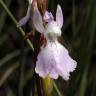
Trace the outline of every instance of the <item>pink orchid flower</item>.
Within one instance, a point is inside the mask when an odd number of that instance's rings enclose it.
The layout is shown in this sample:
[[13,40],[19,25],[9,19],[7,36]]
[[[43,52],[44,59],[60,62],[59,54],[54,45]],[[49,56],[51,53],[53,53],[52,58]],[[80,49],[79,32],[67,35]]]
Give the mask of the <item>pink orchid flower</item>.
[[47,23],[45,27],[43,26],[43,22],[42,17],[37,7],[35,8],[34,9],[33,22],[35,27],[37,31],[43,34],[44,34],[45,37],[47,41],[47,43],[45,47],[41,48],[41,50],[38,55],[37,59],[36,66],[35,70],[38,75],[43,78],[46,78],[46,76],[50,76],[51,78],[56,79],[60,76],[64,79],[67,80],[69,79],[70,73],[74,71],[77,65],[77,62],[71,58],[67,49],[62,45],[58,42],[57,38],[60,36],[61,36],[61,30],[63,23],[63,15],[60,5],[57,6],[56,16],[56,20],[55,22],[52,14],[53,13],[51,13],[47,11],[45,12],[44,19]]

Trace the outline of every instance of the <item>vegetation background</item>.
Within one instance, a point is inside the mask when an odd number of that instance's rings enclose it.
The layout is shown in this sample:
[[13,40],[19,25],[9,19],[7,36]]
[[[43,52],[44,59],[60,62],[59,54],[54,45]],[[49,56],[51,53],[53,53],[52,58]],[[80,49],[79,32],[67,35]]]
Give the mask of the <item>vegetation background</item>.
[[[69,81],[65,81],[60,78],[59,79],[55,81],[56,87],[52,89],[54,90],[52,92],[53,96],[96,96],[96,0],[48,0],[48,10],[54,13],[53,15],[55,16],[55,12],[56,10],[57,4],[60,4],[62,8],[64,17],[64,24],[62,30],[62,36],[60,39],[61,43],[63,43],[65,47],[66,46],[70,53],[70,54],[78,63],[77,69],[71,74],[70,79]],[[3,1],[9,9],[17,21],[24,16],[25,16],[27,10],[28,2],[27,0],[0,0],[0,96],[37,96],[37,93],[35,85],[35,79],[33,76],[33,72],[34,72],[32,63],[33,53],[31,49],[26,42],[25,38],[19,33],[20,29],[18,29],[10,17],[5,10],[1,3],[1,1]],[[31,21],[29,21],[26,25],[22,27],[25,32],[30,32],[31,28]],[[29,39],[34,42],[35,42],[33,37]],[[37,39],[36,37],[35,40]],[[31,95],[34,94],[36,95]]]

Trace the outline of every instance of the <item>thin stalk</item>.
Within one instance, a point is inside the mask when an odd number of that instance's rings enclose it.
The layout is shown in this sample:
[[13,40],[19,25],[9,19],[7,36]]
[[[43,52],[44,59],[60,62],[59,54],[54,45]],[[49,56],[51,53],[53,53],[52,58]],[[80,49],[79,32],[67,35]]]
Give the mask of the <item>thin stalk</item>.
[[56,84],[55,83],[54,81],[53,85],[58,95],[58,96],[62,96],[62,95],[59,90]]
[[[0,0],[0,2],[3,7],[8,14],[12,20],[16,25],[16,27],[18,23],[15,18],[10,11],[2,0]],[[28,44],[31,48],[34,52],[34,50],[33,46],[30,40],[28,39],[26,39],[26,40]],[[21,27],[18,27],[19,30],[23,37],[25,36],[25,33]]]
[[[3,65],[7,63],[7,62],[20,55],[20,50],[15,50],[14,52],[10,53],[0,60],[0,67],[3,66],[5,66]],[[25,51],[26,52],[30,49],[27,48],[23,50]]]
[[0,78],[0,87],[3,86],[3,83],[4,85],[10,75],[19,67],[19,65],[17,61],[14,65],[13,63],[12,66],[8,68]]
[[22,41],[21,49],[20,62],[19,74],[19,78],[18,91],[18,96],[23,96],[23,88],[24,76],[24,72],[25,62],[25,58],[24,45],[24,41]]

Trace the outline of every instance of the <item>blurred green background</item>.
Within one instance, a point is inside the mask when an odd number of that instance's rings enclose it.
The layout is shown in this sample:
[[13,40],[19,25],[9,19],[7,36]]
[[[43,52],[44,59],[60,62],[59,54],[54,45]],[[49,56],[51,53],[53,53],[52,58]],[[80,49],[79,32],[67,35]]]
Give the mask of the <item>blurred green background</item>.
[[[62,36],[60,39],[61,43],[63,43],[65,47],[66,46],[69,51],[71,56],[77,61],[78,65],[76,70],[71,74],[70,79],[69,81],[65,81],[61,78],[60,78],[54,82],[58,87],[58,91],[62,94],[61,96],[96,96],[96,0],[48,0],[48,4],[47,9],[52,12],[55,17],[55,15],[57,4],[60,4],[62,8],[64,17],[64,24],[62,30]],[[34,77],[32,77],[34,72],[32,63],[33,53],[31,49],[26,42],[24,38],[20,33],[18,29],[10,17],[4,9],[2,5],[0,3],[0,96],[37,96],[37,93],[36,88],[34,83],[35,81]],[[27,10],[28,2],[27,0],[2,0],[6,5],[15,17],[17,21],[21,19],[25,15]],[[28,22],[27,24],[22,27],[26,33],[31,31],[31,22]],[[52,96],[60,96],[54,87],[53,89]],[[31,41],[35,42],[33,38],[30,38]]]

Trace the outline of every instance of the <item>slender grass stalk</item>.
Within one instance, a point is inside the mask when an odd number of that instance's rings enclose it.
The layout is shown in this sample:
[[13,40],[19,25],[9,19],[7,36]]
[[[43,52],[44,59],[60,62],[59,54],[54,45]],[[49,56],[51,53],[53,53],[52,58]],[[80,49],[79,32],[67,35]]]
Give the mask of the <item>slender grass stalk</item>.
[[0,79],[0,87],[4,84],[10,75],[19,67],[19,63],[17,61],[16,63],[11,66],[11,67],[7,69]]
[[[10,53],[6,56],[0,60],[0,67],[7,63],[8,61],[20,55],[20,50],[17,50],[15,51],[11,53]],[[25,52],[29,51],[28,50],[28,48],[24,49]]]
[[54,81],[53,85],[58,95],[58,96],[62,96],[62,95],[59,90],[56,84],[55,83]]
[[[3,7],[8,14],[12,20],[16,25],[17,27],[17,23],[18,23],[15,18],[10,11],[2,0],[0,0],[0,2]],[[26,39],[26,40],[28,44],[31,48],[34,52],[34,50],[33,46],[30,40],[28,39]],[[21,27],[18,27],[19,30],[22,35],[25,36],[25,33]]]
[[23,96],[23,88],[24,76],[25,62],[26,59],[24,58],[26,57],[24,49],[25,45],[24,47],[24,41],[22,41],[21,47],[21,51],[20,54],[21,52],[20,57],[20,61],[19,74],[19,78],[18,82],[19,80],[18,87],[18,96]]

